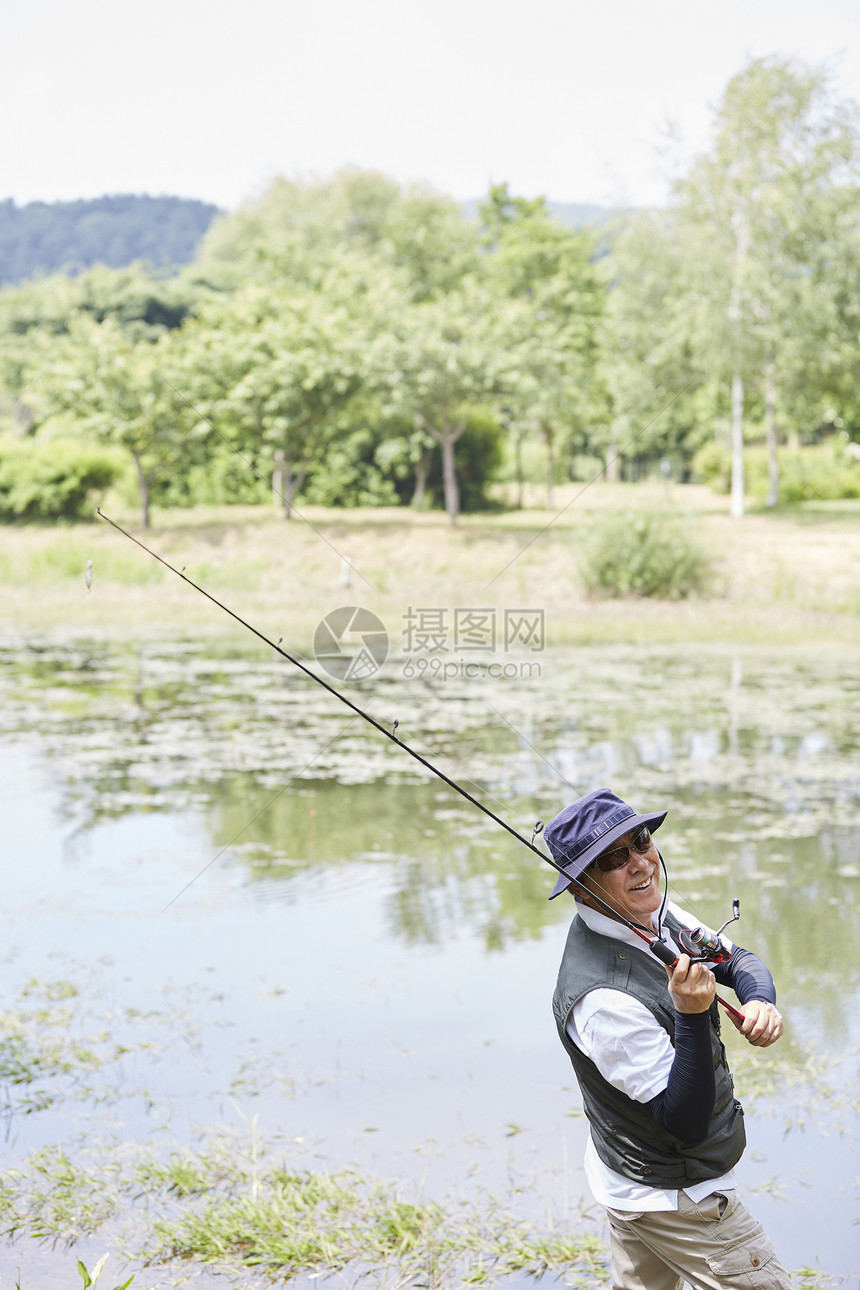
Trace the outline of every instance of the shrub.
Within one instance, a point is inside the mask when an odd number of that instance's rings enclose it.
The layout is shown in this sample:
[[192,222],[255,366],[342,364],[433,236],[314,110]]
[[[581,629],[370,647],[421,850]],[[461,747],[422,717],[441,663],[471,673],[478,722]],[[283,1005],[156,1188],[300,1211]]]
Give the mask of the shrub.
[[22,520],[43,521],[61,518],[70,520],[94,517],[97,496],[112,484],[124,470],[126,456],[118,449],[89,445],[71,439],[57,439],[43,442],[0,440],[0,520]]
[[[780,474],[780,502],[791,503],[814,500],[837,500],[860,497],[860,464],[850,456],[842,442],[831,442],[793,450],[785,448],[779,449],[777,455]],[[717,493],[729,493],[731,481],[731,457],[727,448],[712,442],[696,453],[693,463],[694,473]],[[757,502],[765,503],[769,490],[767,452],[763,446],[754,446],[744,451],[745,492]]]
[[[841,444],[817,446],[779,455],[780,483],[780,501],[791,503],[812,500],[837,500],[860,497],[860,463],[852,459]],[[767,492],[766,486],[755,493],[757,500],[765,500]]]
[[707,557],[687,525],[667,512],[625,509],[602,514],[593,519],[586,534],[580,557],[580,570],[587,591],[596,595],[623,597],[653,597],[661,599],[678,599],[706,593],[711,583],[712,569]]
[[393,483],[382,474],[374,455],[379,439],[376,429],[369,426],[355,429],[336,440],[330,445],[321,461],[315,463],[302,490],[302,499],[308,503],[336,507],[388,506],[397,505],[398,499]]
[[695,455],[692,462],[693,475],[717,493],[725,494],[730,491],[731,479],[731,452],[722,445],[712,441],[701,448]]
[[[191,507],[196,505],[255,504],[272,502],[270,468],[264,464],[256,474],[250,463],[254,460],[250,453],[232,451],[225,444],[217,443],[205,461],[195,461],[184,470],[154,484],[151,493],[152,500],[165,507]],[[132,491],[128,501],[132,505],[137,497],[137,482],[132,480]]]

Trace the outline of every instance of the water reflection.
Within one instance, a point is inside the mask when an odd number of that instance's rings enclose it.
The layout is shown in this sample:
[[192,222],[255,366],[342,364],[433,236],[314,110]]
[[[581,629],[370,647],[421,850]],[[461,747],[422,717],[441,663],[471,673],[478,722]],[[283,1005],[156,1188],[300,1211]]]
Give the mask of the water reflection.
[[[5,906],[8,980],[56,972],[55,954],[78,955],[104,973],[95,997],[173,1018],[182,998],[203,1030],[200,1061],[165,1060],[126,1085],[148,1090],[144,1106],[128,1098],[113,1111],[121,1137],[150,1132],[150,1098],[188,1125],[222,1117],[226,1089],[240,1089],[294,1142],[319,1143],[335,1166],[353,1158],[388,1176],[428,1169],[415,1150],[433,1136],[450,1143],[429,1168],[439,1191],[484,1161],[490,1191],[511,1177],[511,1151],[531,1172],[519,1195],[543,1214],[577,1178],[582,1122],[549,1016],[548,997],[572,905],[566,898],[548,904],[553,874],[504,832],[281,661],[213,642],[122,645],[32,637],[0,645],[0,741],[15,754],[4,819],[13,826]],[[852,1273],[857,1265],[841,1234],[851,1225],[848,1166],[821,1137],[783,1141],[784,1117],[828,1116],[827,1130],[851,1131],[858,1111],[838,1082],[850,1083],[860,1031],[860,996],[855,959],[860,881],[860,683],[853,658],[618,648],[547,655],[541,682],[410,685],[384,675],[353,693],[382,721],[400,720],[398,733],[525,834],[577,793],[606,782],[639,807],[671,809],[659,836],[677,898],[714,926],[726,919],[733,896],[742,899],[736,938],[762,952],[777,977],[788,1035],[761,1063],[734,1045],[742,1096],[761,1091],[775,1117],[753,1116],[744,1185],[766,1187],[776,1171],[787,1178],[793,1201],[767,1222],[794,1267],[810,1259],[810,1230],[833,1268]],[[60,1141],[70,1129],[46,1113],[29,1118],[36,1141]],[[286,1073],[292,1091],[266,1091],[265,1080],[234,1079],[238,1060],[244,1070]],[[836,1090],[823,1105],[820,1083],[792,1085],[809,1070],[810,1052]],[[199,878],[162,919],[157,912],[198,874]],[[530,1127],[509,1139],[511,1122]],[[101,1134],[104,1105],[92,1118]]]
[[[660,836],[676,895],[713,923],[722,922],[732,896],[741,896],[744,919],[737,937],[761,948],[780,976],[784,998],[801,1000],[813,978],[820,985],[820,1023],[833,1035],[843,1032],[856,1005],[857,970],[833,949],[858,940],[860,781],[858,714],[860,686],[852,660],[706,654],[693,660],[683,651],[615,648],[548,657],[543,679],[522,684],[411,684],[384,677],[360,689],[360,700],[381,719],[399,712],[400,734],[529,837],[534,818],[547,818],[576,792],[607,782],[637,804],[672,810]],[[503,832],[281,661],[236,649],[177,642],[131,646],[40,640],[9,641],[0,653],[1,735],[37,742],[63,789],[64,809],[81,836],[101,821],[139,812],[196,808],[206,815],[213,855],[224,847],[269,900],[291,901],[296,875],[323,871],[345,874],[356,862],[389,870],[388,931],[407,943],[443,944],[468,926],[494,952],[569,916],[564,901],[547,904],[551,876]]]

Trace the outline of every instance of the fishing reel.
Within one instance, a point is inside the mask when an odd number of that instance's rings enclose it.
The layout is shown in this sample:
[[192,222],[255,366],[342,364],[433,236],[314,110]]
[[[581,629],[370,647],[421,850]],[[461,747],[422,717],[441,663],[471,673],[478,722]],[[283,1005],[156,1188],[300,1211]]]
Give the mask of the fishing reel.
[[731,958],[731,951],[720,938],[725,928],[740,917],[740,902],[737,898],[732,901],[732,916],[715,932],[705,926],[698,926],[694,928],[681,930],[678,935],[678,940],[684,952],[690,956],[691,962],[705,962],[717,965]]

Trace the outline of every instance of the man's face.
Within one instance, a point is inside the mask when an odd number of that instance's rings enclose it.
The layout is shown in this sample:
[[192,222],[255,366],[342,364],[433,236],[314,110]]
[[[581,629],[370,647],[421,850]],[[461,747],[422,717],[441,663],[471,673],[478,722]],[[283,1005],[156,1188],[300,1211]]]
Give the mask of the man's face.
[[[659,907],[661,900],[659,881],[659,857],[653,841],[647,851],[642,853],[630,848],[627,863],[604,873],[595,862],[584,871],[581,881],[598,895],[616,912],[633,921],[650,925],[650,915]],[[640,831],[636,829],[613,842],[606,852],[611,852],[630,844]],[[601,912],[605,912],[580,891],[582,898]]]

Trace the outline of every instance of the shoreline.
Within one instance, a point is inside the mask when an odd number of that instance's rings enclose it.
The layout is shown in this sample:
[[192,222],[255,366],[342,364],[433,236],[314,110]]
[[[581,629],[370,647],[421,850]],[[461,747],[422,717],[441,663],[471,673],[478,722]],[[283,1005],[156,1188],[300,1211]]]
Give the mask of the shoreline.
[[[661,491],[645,485],[594,485],[582,499],[572,484],[556,491],[572,497],[559,511],[512,511],[468,515],[453,529],[442,513],[390,509],[350,511],[314,508],[288,523],[266,507],[210,507],[181,512],[158,512],[149,533],[138,534],[133,515],[120,511],[116,518],[152,548],[250,623],[308,653],[317,623],[335,607],[362,604],[380,617],[393,638],[409,608],[543,609],[548,648],[609,643],[845,647],[860,645],[860,507],[812,507],[730,520],[726,501],[697,486],[676,486],[671,513],[690,525],[713,560],[716,587],[713,596],[680,600],[588,598],[577,569],[577,551],[591,516],[607,507],[629,506],[633,523],[637,507],[666,503]],[[119,639],[205,631],[226,638],[233,632],[225,614],[104,523],[59,526],[15,526],[2,529],[0,572],[4,587],[0,629],[29,631],[53,628]],[[87,591],[84,574],[88,559],[93,561],[93,587]]]

